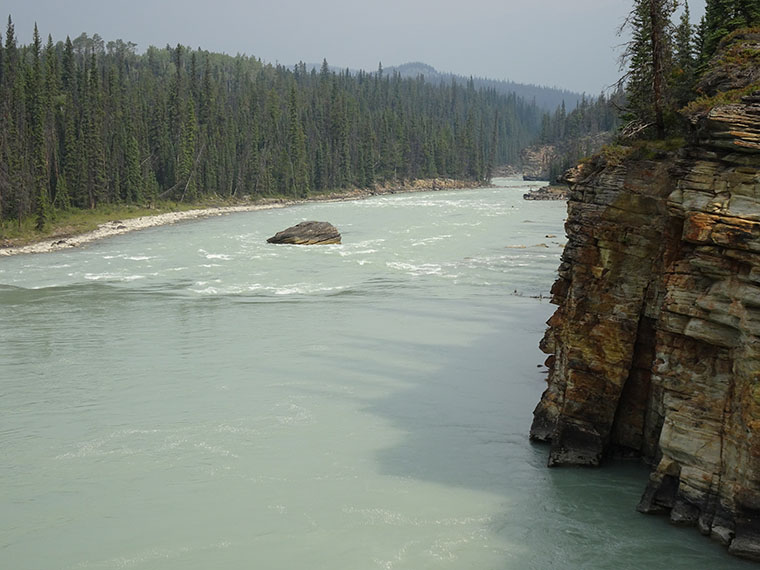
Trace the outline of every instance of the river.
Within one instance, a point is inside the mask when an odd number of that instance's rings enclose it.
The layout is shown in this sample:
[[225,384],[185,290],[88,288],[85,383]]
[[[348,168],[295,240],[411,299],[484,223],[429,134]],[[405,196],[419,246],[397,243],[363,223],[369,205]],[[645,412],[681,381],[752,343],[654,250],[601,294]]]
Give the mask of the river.
[[[553,308],[547,301],[564,240],[565,203],[522,201],[528,183],[499,178],[497,188],[379,196],[362,201],[306,204],[285,209],[241,213],[152,229],[97,242],[81,249],[0,259],[0,568],[11,570],[84,569],[409,569],[676,569],[749,567],[698,533],[634,512],[648,472],[638,463],[617,463],[600,470],[546,469],[547,450],[527,441],[532,411],[544,387],[544,357],[536,347]],[[330,221],[343,232],[343,245],[308,247],[268,245],[265,240],[277,231],[306,219]]]

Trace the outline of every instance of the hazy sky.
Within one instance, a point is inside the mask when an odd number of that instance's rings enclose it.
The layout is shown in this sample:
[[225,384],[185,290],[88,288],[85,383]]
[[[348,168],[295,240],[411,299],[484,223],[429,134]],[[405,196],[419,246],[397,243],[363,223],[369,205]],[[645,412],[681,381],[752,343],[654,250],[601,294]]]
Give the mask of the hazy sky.
[[[595,94],[617,81],[620,38],[615,35],[633,0],[386,0],[381,2],[354,0],[280,0],[237,2],[230,0],[135,0],[115,3],[108,0],[5,0],[1,9],[12,16],[19,41],[29,43],[35,21],[44,40],[51,33],[55,42],[84,32],[100,34],[105,40],[121,39],[137,43],[139,52],[148,47],[182,44],[217,52],[250,54],[270,63],[321,62],[324,57],[331,65],[376,70],[380,61],[386,67],[412,61],[423,61],[441,71],[559,87]],[[690,0],[693,21],[704,12],[704,0]]]

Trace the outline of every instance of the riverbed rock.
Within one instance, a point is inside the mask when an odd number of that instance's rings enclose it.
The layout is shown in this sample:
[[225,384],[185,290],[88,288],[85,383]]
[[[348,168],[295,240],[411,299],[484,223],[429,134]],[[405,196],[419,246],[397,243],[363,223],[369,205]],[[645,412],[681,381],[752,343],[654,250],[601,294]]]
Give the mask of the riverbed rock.
[[637,510],[647,513],[667,513],[675,524],[691,525],[729,547],[730,553],[760,561],[760,97],[752,94],[739,102],[715,106],[693,118],[694,131],[691,143],[676,154],[654,159],[627,159],[611,164],[600,158],[587,162],[572,180],[566,227],[568,237],[551,300],[559,306],[540,345],[548,355],[548,386],[534,412],[531,439],[550,442],[548,465],[598,465],[606,455],[639,455],[652,466],[651,477]]
[[552,185],[548,185],[534,190],[531,190],[527,193],[523,194],[523,200],[542,201],[568,200],[568,189],[566,186]]
[[276,233],[275,235],[267,239],[267,243],[280,244],[313,245],[341,244],[341,235],[335,226],[327,222],[309,221],[305,221]]

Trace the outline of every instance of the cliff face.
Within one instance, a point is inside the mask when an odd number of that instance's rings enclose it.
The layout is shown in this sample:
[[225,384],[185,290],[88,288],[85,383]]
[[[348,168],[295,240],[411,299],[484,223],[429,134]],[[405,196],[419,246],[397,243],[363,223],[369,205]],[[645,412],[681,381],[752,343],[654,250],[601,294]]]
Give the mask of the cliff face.
[[523,176],[524,180],[538,181],[542,180],[545,181],[549,180],[551,163],[558,158],[559,152],[556,146],[551,144],[545,144],[541,145],[536,145],[526,148],[521,151],[521,160]]
[[548,387],[534,413],[531,439],[550,442],[549,465],[597,465],[606,454],[640,455],[654,467],[638,509],[643,512],[666,512],[674,523],[696,525],[700,531],[728,545],[731,553],[760,560],[760,92],[735,104],[718,106],[695,118],[695,141],[676,155],[607,164],[602,158],[581,168],[572,177],[566,229],[569,239],[552,293],[557,308],[542,343],[549,369]]
[[[541,181],[554,181],[553,178],[557,178],[556,169],[572,157],[577,157],[596,152],[613,139],[613,132],[604,131],[591,135],[586,135],[578,137],[572,137],[550,144],[538,144],[525,148],[521,152],[521,159],[522,171],[524,180]],[[554,169],[556,174],[551,175]]]

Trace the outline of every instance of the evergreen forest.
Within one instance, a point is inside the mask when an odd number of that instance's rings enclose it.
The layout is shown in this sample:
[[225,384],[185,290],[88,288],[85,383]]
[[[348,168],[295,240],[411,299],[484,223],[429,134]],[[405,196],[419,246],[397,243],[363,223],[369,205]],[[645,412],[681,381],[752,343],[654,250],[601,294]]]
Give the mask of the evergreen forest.
[[564,102],[552,113],[544,113],[542,120],[540,134],[538,141],[540,145],[552,145],[558,149],[558,153],[549,165],[548,172],[549,180],[555,180],[581,160],[599,151],[603,145],[609,143],[613,136],[620,126],[620,110],[625,103],[625,96],[622,89],[618,89],[610,95],[602,93],[595,99],[587,99],[585,95],[574,109],[568,112]]
[[[633,0],[631,10],[620,32],[629,31],[631,36],[621,57],[622,75],[615,91],[608,95],[603,93],[595,100],[589,100],[584,96],[576,108],[568,112],[563,103],[553,112],[543,116],[538,142],[542,145],[553,145],[558,152],[549,165],[548,177],[553,180],[584,158],[601,150],[603,146],[614,141],[626,145],[636,140],[668,140],[673,144],[681,144],[689,131],[687,115],[716,103],[737,100],[743,95],[760,89],[760,66],[755,53],[732,50],[719,56],[719,47],[741,33],[757,34],[760,30],[760,0],[706,0],[706,8],[697,25],[692,24],[687,0]],[[705,91],[703,81],[708,70],[716,67],[716,56],[740,71],[733,85],[724,85],[727,90],[716,95],[714,88]]]
[[[682,134],[686,128],[680,110],[702,98],[706,105],[711,94],[702,92],[699,83],[723,42],[742,30],[757,34],[760,23],[760,0],[706,0],[705,12],[696,26],[691,24],[689,7],[686,0],[634,0],[632,9],[621,31],[627,29],[631,31],[631,40],[626,44],[622,60],[626,71],[619,83],[625,90],[626,101],[623,116],[625,123],[621,133],[627,138],[662,138]],[[741,88],[748,92],[760,89],[760,83],[752,84],[752,77],[757,75],[758,63],[753,53],[731,54],[732,62],[751,83]],[[680,18],[675,22],[677,8],[682,8]],[[738,91],[732,94],[737,97],[742,94]],[[724,99],[731,94],[726,92]]]
[[422,78],[403,78],[397,73],[333,72],[324,61],[320,71],[301,64],[291,68],[265,64],[253,57],[225,55],[181,46],[149,49],[138,55],[135,44],[119,40],[106,42],[96,34],[56,42],[49,36],[44,44],[35,25],[32,44],[19,46],[10,16],[0,50],[0,228],[32,217],[41,230],[61,209],[92,209],[104,204],[149,204],[159,200],[194,202],[210,197],[231,198],[281,196],[299,198],[326,191],[434,177],[487,180],[494,165],[518,162],[520,150],[532,141],[540,130],[541,110],[517,96],[460,84],[431,85]]

